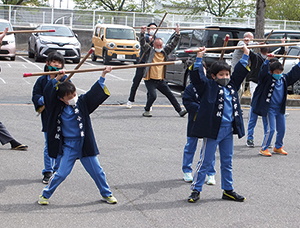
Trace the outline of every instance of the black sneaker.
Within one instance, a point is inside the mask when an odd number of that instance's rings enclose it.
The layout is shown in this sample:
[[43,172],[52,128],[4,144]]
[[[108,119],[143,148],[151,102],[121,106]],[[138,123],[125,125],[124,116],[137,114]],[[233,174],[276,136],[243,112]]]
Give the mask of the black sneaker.
[[42,180],[44,184],[48,184],[50,179],[52,175],[52,172],[46,172],[45,171],[44,176],[43,180]]
[[231,200],[241,202],[245,201],[246,198],[240,195],[239,195],[235,192],[233,190],[229,191],[224,190],[223,193],[222,199],[229,200]]
[[184,109],[182,109],[179,113],[180,117],[184,117],[187,113],[188,112]]
[[199,192],[195,190],[193,191],[192,192],[188,199],[188,202],[193,203],[197,202],[196,201],[200,199],[200,192]]
[[254,143],[253,139],[248,139],[246,145],[249,147],[254,147]]

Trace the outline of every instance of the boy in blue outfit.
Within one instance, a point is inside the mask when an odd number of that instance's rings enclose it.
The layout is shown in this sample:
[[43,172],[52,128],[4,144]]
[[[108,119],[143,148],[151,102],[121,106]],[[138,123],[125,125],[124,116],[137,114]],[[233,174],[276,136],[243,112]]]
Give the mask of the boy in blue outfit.
[[222,199],[244,202],[245,198],[234,191],[232,173],[233,139],[233,134],[238,134],[239,139],[245,135],[242,114],[237,92],[241,84],[248,73],[247,65],[249,56],[249,50],[245,44],[243,47],[244,54],[242,58],[236,65],[232,76],[230,76],[230,66],[226,63],[222,61],[218,61],[212,64],[210,68],[211,72],[212,80],[207,78],[203,71],[202,58],[206,50],[204,46],[197,54],[196,62],[190,68],[190,77],[192,82],[195,87],[200,98],[200,102],[201,106],[194,120],[195,122],[192,129],[192,134],[199,138],[203,138],[203,143],[201,151],[201,158],[198,163],[191,188],[192,192],[187,201],[193,203],[199,200],[206,174],[214,159],[217,146],[219,145],[221,177],[221,186],[223,190]]
[[273,147],[273,152],[277,154],[287,155],[287,152],[283,150],[283,140],[285,132],[285,114],[287,94],[287,87],[293,84],[300,79],[300,62],[292,68],[291,71],[286,74],[282,74],[283,70],[282,64],[278,61],[273,62],[269,64],[271,58],[274,58],[274,54],[269,54],[267,58],[262,66],[259,76],[259,80],[258,85],[254,93],[252,102],[253,112],[258,115],[262,116],[264,124],[268,127],[265,131],[264,139],[259,153],[264,156],[272,156],[268,149],[271,142],[276,128],[277,134],[274,149]]
[[[189,84],[186,88],[183,94],[182,100],[185,107],[188,113],[187,136],[187,142],[184,148],[183,161],[182,170],[184,174],[184,181],[189,182],[193,182],[192,169],[192,165],[194,156],[197,146],[198,142],[198,138],[192,135],[191,131],[194,123],[194,119],[200,107],[200,100],[198,95],[196,89],[193,84]],[[207,185],[215,185],[215,173],[216,173],[214,168],[215,164],[215,159],[207,173]],[[206,74],[205,62],[203,63],[204,67],[204,74]]]
[[[48,115],[44,109],[41,113],[42,128],[42,132],[44,132],[45,141],[44,152],[44,169],[42,170],[43,180],[42,180],[44,184],[48,184],[49,180],[53,173],[57,171],[59,166],[60,160],[60,155],[56,159],[49,157],[48,153],[47,140],[47,129]],[[55,75],[44,75],[39,77],[36,82],[33,88],[32,95],[32,100],[36,111],[39,112],[44,108],[44,89],[47,83],[55,77]],[[51,71],[57,71],[64,67],[64,57],[60,53],[56,52],[51,52],[48,56],[46,60],[46,64],[44,68],[44,72]],[[66,79],[66,75],[60,80],[63,81]]]
[[62,154],[60,166],[58,170],[51,178],[48,185],[44,189],[37,203],[47,205],[49,199],[60,184],[70,173],[78,157],[86,170],[94,180],[99,190],[103,200],[109,203],[113,204],[117,203],[117,199],[112,194],[106,180],[105,175],[97,157],[99,153],[95,139],[89,115],[110,96],[109,92],[104,84],[106,74],[112,70],[111,66],[107,66],[99,80],[94,84],[88,92],[78,97],[76,91],[75,85],[68,81],[59,83],[60,79],[64,76],[64,71],[60,70],[58,75],[53,79],[49,81],[45,88],[44,93],[45,105],[48,116],[48,129],[47,134],[48,152],[50,157],[56,158],[58,154]]

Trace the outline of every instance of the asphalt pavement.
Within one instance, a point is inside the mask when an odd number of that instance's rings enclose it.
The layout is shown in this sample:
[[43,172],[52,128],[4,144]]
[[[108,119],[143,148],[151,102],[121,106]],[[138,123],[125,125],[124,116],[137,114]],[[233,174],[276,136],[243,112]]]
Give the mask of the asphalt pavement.
[[[23,72],[40,72],[43,68],[43,63],[36,63],[25,57],[19,58],[14,62],[2,60],[0,64],[2,69],[0,77],[0,120],[17,140],[30,146],[28,151],[12,151],[9,145],[0,146],[0,227],[178,227],[299,227],[300,198],[299,145],[300,124],[298,120],[300,107],[287,108],[285,144],[284,149],[288,152],[288,156],[274,155],[270,157],[263,157],[258,154],[263,137],[262,121],[260,117],[255,130],[255,148],[245,147],[246,138],[239,139],[234,137],[233,177],[235,190],[247,198],[244,203],[221,200],[222,192],[220,185],[219,153],[216,153],[216,186],[205,185],[199,201],[193,205],[186,200],[190,194],[190,183],[183,182],[183,174],[181,170],[183,150],[186,140],[186,129],[187,117],[181,118],[170,105],[167,99],[160,94],[153,108],[153,118],[142,117],[143,109],[146,99],[146,90],[143,82],[138,91],[135,104],[132,109],[126,109],[124,104],[128,96],[134,69],[114,71],[107,75],[106,84],[111,93],[111,97],[91,115],[92,123],[100,153],[98,157],[107,177],[108,182],[114,195],[119,200],[117,205],[109,205],[101,201],[98,189],[78,160],[71,173],[50,198],[50,205],[42,206],[37,204],[38,197],[45,186],[42,182],[43,156],[44,139],[41,129],[40,117],[37,117],[31,102],[31,91],[36,78],[22,78]],[[80,93],[84,93],[99,78],[100,72],[74,75],[72,79]],[[88,61],[81,68],[89,68],[102,65],[102,63]],[[195,155],[193,167],[195,168],[198,160],[202,141],[199,139],[199,147]],[[176,97],[181,104],[180,92],[177,87],[172,87]],[[245,124],[249,111],[249,106],[243,106]],[[68,63],[66,69],[73,69],[75,65]]]

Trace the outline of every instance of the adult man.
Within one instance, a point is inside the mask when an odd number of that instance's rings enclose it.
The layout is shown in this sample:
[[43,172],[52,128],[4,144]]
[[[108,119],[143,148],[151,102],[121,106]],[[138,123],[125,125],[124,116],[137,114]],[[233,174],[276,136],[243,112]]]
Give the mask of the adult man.
[[[143,76],[143,71],[144,73],[145,68],[136,68],[136,71],[131,88],[129,97],[127,102],[127,106],[126,107],[130,109],[131,107],[132,109],[132,104],[135,100],[135,95],[140,83]],[[156,30],[157,25],[154,23],[149,23],[147,27],[147,33],[145,36],[145,38],[147,43],[151,43],[155,38],[153,36]],[[140,59],[140,63],[145,63],[145,57],[141,58],[143,59]],[[140,58],[143,56],[143,49],[141,48],[140,54]]]
[[[147,102],[145,107],[145,111],[142,116],[148,117],[152,116],[150,109],[152,105],[156,99],[157,95],[156,94],[156,89],[158,90],[167,97],[175,109],[179,114],[182,118],[187,112],[185,109],[181,109],[180,105],[174,96],[164,79],[165,77],[166,70],[165,66],[161,65],[162,66],[156,66],[146,67],[143,75],[146,87],[148,92],[147,97]],[[154,63],[163,62],[167,60],[167,56],[174,50],[178,43],[180,38],[179,26],[177,25],[175,37],[170,44],[167,44],[163,49],[163,42],[161,38],[156,38],[153,43],[153,47],[146,43],[145,38],[146,25],[141,28],[140,43],[142,48],[145,52],[145,63]]]

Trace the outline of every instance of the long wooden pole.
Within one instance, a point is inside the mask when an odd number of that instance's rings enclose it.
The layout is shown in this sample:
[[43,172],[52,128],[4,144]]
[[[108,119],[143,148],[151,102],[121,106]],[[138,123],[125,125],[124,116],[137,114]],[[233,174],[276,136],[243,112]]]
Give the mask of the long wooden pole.
[[[241,41],[245,39],[230,38],[229,41]],[[255,39],[249,39],[252,41],[263,41],[266,39],[253,38]],[[286,41],[294,41],[298,42],[296,41],[300,42],[300,39],[286,39]],[[268,41],[281,41],[281,39],[268,39]]]
[[275,54],[274,56],[278,58],[291,58],[300,59],[300,56],[287,55],[283,55]]
[[[15,33],[33,33],[48,32],[55,32],[55,29],[51,29],[49,30],[21,30],[11,31],[7,31],[6,35],[7,34]],[[3,32],[0,32],[1,35]]]
[[[131,65],[119,66],[112,66],[112,70],[127,69],[134,68],[147,67],[165,65],[177,65],[182,63],[181,59],[177,61],[171,61],[156,63],[135,64]],[[66,70],[65,73],[83,73],[87,72],[104,71],[105,69],[105,67],[101,67],[97,68],[80,69],[74,70]],[[24,73],[23,76],[24,77],[38,76],[45,75],[55,75],[59,73],[56,71],[49,71],[51,72],[47,72],[29,73]]]
[[[181,27],[178,29],[183,30],[221,30],[218,28],[207,28],[191,27]],[[176,27],[158,27],[155,29],[159,29],[172,30],[176,29]],[[142,27],[132,27],[135,29],[139,29]],[[153,29],[153,27],[147,27],[147,29]]]
[[272,30],[264,41],[263,43],[266,44],[267,40],[268,41],[274,30]]
[[[227,47],[228,41],[230,36],[228,35],[230,34],[226,34],[224,42],[223,47]],[[222,50],[221,53],[219,60],[223,60],[224,54],[225,54],[225,50]]]
[[[273,44],[269,44],[255,45],[250,45],[246,47],[250,49],[254,48],[271,47],[288,46],[296,46],[300,43],[277,43]],[[227,46],[229,47],[224,47],[206,48],[206,51],[209,52],[224,50],[228,50],[243,49],[243,46]],[[198,49],[184,49],[185,53],[191,53],[203,51],[202,50],[201,48],[196,48]]]

